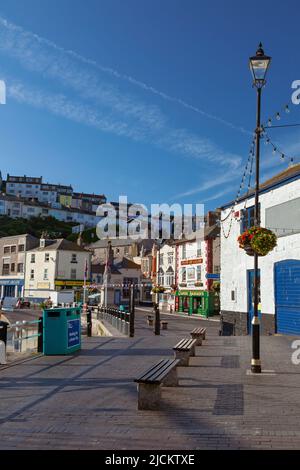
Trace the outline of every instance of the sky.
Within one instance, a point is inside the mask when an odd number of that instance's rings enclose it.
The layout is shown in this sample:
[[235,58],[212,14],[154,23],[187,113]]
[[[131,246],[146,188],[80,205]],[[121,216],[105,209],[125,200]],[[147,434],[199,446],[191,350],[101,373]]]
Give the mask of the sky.
[[[0,0],[0,80],[6,81],[7,103],[0,106],[0,168],[3,174],[43,176],[45,182],[72,184],[74,190],[105,194],[109,200],[116,201],[120,195],[127,195],[129,201],[148,205],[158,203],[203,203],[208,211],[230,201],[236,196],[248,157],[256,121],[256,95],[248,65],[249,56],[255,54],[259,41],[263,42],[265,53],[273,57],[263,94],[262,107],[263,123],[271,116],[274,125],[300,123],[300,107],[291,103],[291,83],[300,78],[300,70],[298,46],[300,37],[299,24],[300,3],[295,0],[275,1],[195,0]],[[300,127],[270,129],[268,133],[277,148],[300,162]],[[261,179],[265,180],[288,166],[291,160],[272,153],[270,145],[262,145]],[[281,117],[280,123],[273,118],[279,110]],[[285,104],[289,104],[290,114],[284,112]]]

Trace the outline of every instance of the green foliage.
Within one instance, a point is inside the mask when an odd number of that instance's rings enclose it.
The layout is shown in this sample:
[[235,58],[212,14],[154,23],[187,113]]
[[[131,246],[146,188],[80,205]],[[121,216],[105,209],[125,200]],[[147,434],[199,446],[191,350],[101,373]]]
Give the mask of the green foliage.
[[[85,244],[89,244],[97,241],[98,239],[96,232],[96,228],[90,228],[92,229],[88,229],[82,232],[82,239]],[[66,238],[70,241],[76,242],[78,237],[78,233],[72,233]]]
[[253,226],[247,230],[242,234],[238,238],[240,248],[244,248],[245,246],[250,245],[253,250],[260,256],[264,256],[274,249],[277,244],[277,238],[275,234],[271,230],[261,227]]
[[[38,238],[46,231],[50,239],[61,238],[67,238],[71,235],[73,226],[78,225],[77,223],[69,223],[57,220],[57,219],[51,216],[45,217],[33,217],[29,219],[20,218],[14,219],[7,216],[0,216],[0,237],[11,236],[28,233]],[[75,233],[75,241],[78,235]]]

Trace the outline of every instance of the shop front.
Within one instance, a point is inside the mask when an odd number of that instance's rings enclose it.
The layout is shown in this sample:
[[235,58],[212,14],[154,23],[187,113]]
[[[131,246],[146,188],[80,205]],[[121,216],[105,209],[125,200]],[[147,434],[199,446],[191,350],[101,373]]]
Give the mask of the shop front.
[[[79,302],[83,300],[83,293],[84,281],[82,280],[55,280],[55,290],[57,291],[65,289],[72,290],[74,291],[74,295],[76,303],[77,302]],[[89,281],[86,281],[86,286],[89,287],[90,283]]]
[[24,283],[24,279],[1,279],[0,282],[0,299],[2,299],[8,297],[15,298],[19,298],[23,296]]
[[214,314],[214,298],[215,294],[212,292],[193,290],[182,290],[180,291],[176,291],[175,300],[175,311],[188,314],[189,315],[198,314],[206,318]]

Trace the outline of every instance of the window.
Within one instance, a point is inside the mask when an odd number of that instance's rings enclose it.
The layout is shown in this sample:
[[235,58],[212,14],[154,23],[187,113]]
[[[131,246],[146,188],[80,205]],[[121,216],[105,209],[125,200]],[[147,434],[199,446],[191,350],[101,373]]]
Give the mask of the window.
[[31,269],[30,274],[30,280],[34,280],[34,269]]
[[29,262],[34,263],[35,263],[35,254],[31,254],[31,261]]
[[195,278],[195,268],[193,267],[188,267],[187,270],[187,280],[194,280]]
[[11,270],[11,272],[15,272],[15,263],[12,263],[10,268]]
[[[128,278],[124,277],[123,283],[124,285],[124,287],[122,291],[122,297],[125,298],[129,298],[130,294],[130,285],[133,284],[135,285],[138,284],[138,278]],[[138,294],[138,289],[135,289],[135,298],[137,298]]]
[[77,263],[77,255],[76,254],[72,254],[71,259],[71,263]]
[[48,280],[48,270],[46,267],[44,270],[44,274],[43,278],[44,280]]
[[162,266],[163,264],[164,259],[164,255],[162,254],[160,254],[159,257],[159,266]]
[[77,276],[76,268],[72,268],[71,271],[71,278],[72,280],[76,280]]
[[197,240],[197,257],[200,257],[201,255],[201,240]]
[[[255,222],[254,219],[255,206],[252,206],[248,208],[243,210],[242,211],[242,216],[241,229],[241,233],[245,231],[254,225]],[[260,204],[259,206],[259,220],[260,218]]]
[[50,257],[49,253],[45,253],[45,262],[49,262],[49,255]]
[[4,249],[4,254],[9,254],[10,252],[10,246],[5,246]]
[[168,252],[168,264],[172,265],[173,263],[174,258],[173,256],[173,252]]
[[18,249],[19,252],[24,252],[25,247],[24,244],[19,244]]
[[164,272],[162,268],[160,268],[158,274],[158,284],[160,285],[164,285]]
[[201,265],[197,265],[196,270],[196,279],[197,281],[201,281]]
[[17,266],[17,272],[19,273],[23,273],[24,271],[24,265],[23,263],[19,263]]
[[167,273],[166,271],[165,282],[166,286],[172,286],[170,285],[174,284],[174,272],[172,268],[170,268],[172,267],[168,268]]
[[181,271],[181,280],[182,282],[186,282],[186,269],[184,266]]
[[220,272],[220,266],[219,265],[215,265],[214,267],[214,271],[212,271],[216,274],[219,274]]
[[16,253],[16,245],[12,245],[14,246],[11,246],[11,253]]
[[182,259],[186,259],[186,244],[183,244],[182,247]]
[[3,275],[9,275],[10,271],[10,267],[9,263],[3,263],[2,274]]

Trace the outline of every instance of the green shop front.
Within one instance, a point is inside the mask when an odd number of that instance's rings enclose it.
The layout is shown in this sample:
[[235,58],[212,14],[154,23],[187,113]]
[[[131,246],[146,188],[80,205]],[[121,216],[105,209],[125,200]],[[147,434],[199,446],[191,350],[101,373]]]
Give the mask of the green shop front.
[[187,313],[189,315],[198,314],[206,318],[214,314],[214,300],[215,294],[212,292],[196,290],[182,290],[176,291],[175,298],[175,311],[183,313]]

